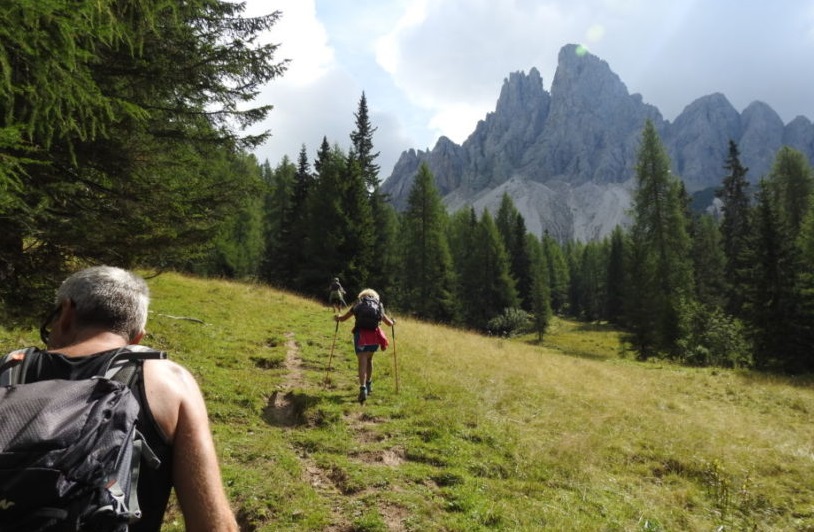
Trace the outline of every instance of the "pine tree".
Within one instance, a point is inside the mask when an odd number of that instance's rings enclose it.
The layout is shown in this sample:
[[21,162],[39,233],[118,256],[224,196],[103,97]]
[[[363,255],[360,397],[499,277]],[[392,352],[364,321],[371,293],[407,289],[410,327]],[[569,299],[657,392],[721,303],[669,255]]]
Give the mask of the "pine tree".
[[527,231],[524,219],[515,206],[509,195],[504,193],[495,221],[509,256],[510,264],[510,272],[516,284],[522,307],[526,310],[531,310],[531,303],[529,297],[531,286],[530,260],[528,244],[526,237]]
[[[814,197],[804,220],[798,237],[797,248],[799,252],[797,269],[798,275],[799,330],[797,332],[799,339],[798,345],[809,346],[814,345],[814,270],[810,267],[814,262]],[[802,371],[810,372],[814,371],[814,353],[810,349],[801,356],[800,365]]]
[[625,323],[624,314],[624,296],[626,292],[625,261],[625,235],[620,226],[616,226],[611,234],[609,254],[607,266],[607,280],[606,284],[607,288],[606,319],[612,323],[620,325]]
[[711,308],[723,308],[726,285],[725,278],[726,258],[722,244],[721,233],[715,220],[710,215],[704,215],[699,217],[694,225],[694,232],[692,240],[692,252],[695,290],[695,297],[699,303]]
[[373,152],[373,135],[377,129],[371,125],[365,93],[363,92],[360,99],[357,112],[354,114],[356,127],[350,136],[352,144],[351,155],[353,158],[357,159],[361,168],[366,185],[369,192],[377,191],[379,186],[379,180],[378,175],[380,167],[374,162],[380,152]]
[[794,359],[797,352],[796,346],[798,309],[794,289],[795,280],[794,269],[795,261],[793,244],[785,235],[788,230],[785,226],[787,218],[779,212],[781,202],[774,196],[775,188],[765,179],[760,181],[754,217],[754,230],[750,240],[747,257],[751,266],[748,272],[747,282],[742,287],[745,293],[744,311],[750,327],[755,348],[755,362],[759,368],[790,369],[794,364]]
[[[341,270],[344,278],[350,286],[369,287],[370,274],[376,253],[374,248],[375,240],[375,229],[368,192],[366,188],[363,170],[357,159],[348,158],[342,178],[339,210],[342,214],[342,228],[344,235],[339,248],[340,256],[344,258],[344,266]],[[333,271],[337,271],[343,264],[337,264]]]
[[548,267],[545,261],[545,256],[541,244],[534,235],[527,234],[527,247],[530,251],[530,257],[531,261],[530,268],[531,280],[530,297],[534,328],[540,343],[550,324],[552,312],[550,301],[549,276]]
[[795,239],[799,233],[803,221],[810,207],[811,197],[814,190],[814,178],[809,164],[804,154],[784,145],[777,154],[768,181],[773,190],[773,195],[778,203],[778,212],[783,218],[784,224],[788,231],[787,237]]
[[482,304],[480,289],[481,284],[479,257],[476,252],[479,248],[478,221],[473,207],[471,207],[454,212],[450,220],[448,232],[448,240],[453,261],[456,283],[456,299],[458,303],[460,323],[467,326],[476,327],[481,318],[480,308]]
[[415,178],[408,200],[408,205],[403,217],[401,236],[404,248],[401,279],[406,297],[402,303],[404,310],[410,311],[419,317],[439,322],[452,322],[455,316],[454,283],[453,267],[446,234],[446,214],[432,174],[426,164],[422,164]]
[[723,250],[726,260],[724,277],[726,282],[725,292],[727,312],[735,316],[742,316],[742,309],[743,303],[741,286],[745,281],[744,276],[748,265],[745,261],[745,254],[749,237],[751,233],[750,222],[750,202],[748,192],[749,184],[746,178],[747,168],[743,167],[739,159],[739,151],[736,143],[730,140],[728,157],[724,167],[729,172],[723,181],[722,188],[716,192],[723,204],[723,218],[721,222],[721,230]]
[[291,265],[297,258],[290,253],[297,253],[299,246],[292,249],[290,245],[290,231],[297,226],[297,221],[290,217],[297,212],[291,208],[295,197],[296,177],[297,167],[292,164],[286,155],[274,170],[268,170],[266,174],[267,184],[264,212],[265,253],[261,264],[261,277],[267,282],[279,287],[288,287],[290,280],[289,274]]
[[692,296],[692,272],[690,260],[690,242],[679,180],[669,172],[670,161],[652,122],[648,120],[644,129],[636,167],[637,188],[633,200],[633,225],[631,231],[631,247],[628,270],[631,274],[625,312],[632,332],[631,341],[640,358],[647,358],[654,355],[674,353],[679,333],[680,312],[683,302]]
[[373,135],[377,129],[370,123],[366,94],[362,92],[357,111],[354,115],[355,121],[355,130],[350,134],[351,146],[349,158],[355,159],[360,167],[369,197],[373,231],[373,246],[375,251],[368,269],[368,282],[382,290],[393,285],[396,266],[396,213],[379,191],[379,166],[375,162],[380,152],[374,152]]
[[510,273],[509,259],[493,218],[488,210],[484,210],[478,223],[477,234],[478,249],[472,254],[478,256],[480,282],[478,287],[479,303],[475,314],[477,319],[472,325],[481,329],[485,329],[490,319],[500,314],[505,310],[518,307],[519,301],[517,296],[515,283]]
[[243,5],[225,1],[176,3],[91,1],[82,0],[61,6],[59,2],[22,2],[17,8],[0,12],[0,48],[8,53],[3,61],[6,82],[0,89],[0,104],[5,118],[0,143],[13,149],[0,171],[26,177],[12,189],[14,200],[0,201],[0,208],[28,205],[36,208],[0,213],[6,219],[0,249],[0,275],[12,273],[2,284],[2,292],[24,284],[36,272],[71,260],[182,267],[201,256],[234,216],[234,206],[256,187],[256,176],[240,165],[241,151],[262,141],[265,135],[241,136],[237,130],[263,119],[271,106],[249,104],[261,86],[283,72],[285,63],[272,63],[276,45],[261,45],[256,39],[272,27],[280,12],[264,17],[242,18]]
[[235,162],[234,171],[241,173],[256,173],[258,185],[256,189],[247,192],[245,196],[221,225],[221,230],[212,242],[212,249],[209,254],[209,259],[202,259],[200,266],[193,264],[191,269],[201,274],[242,279],[253,279],[259,272],[266,246],[264,220],[264,199],[261,193],[261,167],[257,165],[255,157],[247,155]]
[[605,244],[601,242],[589,242],[583,247],[579,257],[577,283],[579,315],[584,319],[590,321],[599,321],[606,313],[605,309],[607,298],[607,263]]
[[354,286],[358,287],[359,280],[348,281],[345,273],[348,261],[353,259],[344,255],[346,232],[348,220],[342,207],[343,183],[348,160],[338,147],[330,148],[325,138],[314,165],[318,170],[313,184],[306,200],[304,225],[305,237],[302,243],[304,257],[308,258],[302,265],[294,282],[298,290],[304,293],[322,297],[327,295],[326,290],[330,277],[337,276],[343,279],[346,289],[352,290]]
[[570,282],[569,275],[569,271],[565,255],[559,243],[545,230],[542,241],[543,250],[545,257],[545,262],[548,268],[548,278],[552,311],[559,316],[567,312],[569,294],[568,294]]
[[306,209],[308,197],[314,184],[315,179],[311,171],[305,145],[302,145],[298,158],[292,193],[285,216],[288,223],[283,229],[281,235],[282,244],[284,251],[280,268],[281,281],[288,287],[296,287],[294,283],[298,273],[307,259],[303,252],[303,242],[306,237]]
[[807,223],[812,204],[812,183],[811,170],[803,155],[785,146],[778,152],[770,176],[761,182],[755,218],[755,229],[749,255],[750,276],[746,292],[748,296],[745,313],[754,336],[756,352],[755,359],[759,366],[795,372],[809,371],[814,365],[814,358],[811,353],[812,327],[812,301],[810,263],[805,260],[806,254]]

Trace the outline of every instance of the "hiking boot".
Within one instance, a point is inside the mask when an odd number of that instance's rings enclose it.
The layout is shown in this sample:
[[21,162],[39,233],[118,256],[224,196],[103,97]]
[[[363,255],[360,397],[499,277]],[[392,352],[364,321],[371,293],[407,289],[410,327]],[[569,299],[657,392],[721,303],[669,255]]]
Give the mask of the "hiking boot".
[[372,381],[367,381],[366,384],[366,393],[368,396],[372,394]]
[[364,403],[367,397],[367,389],[365,386],[361,386],[360,389],[358,399],[359,403],[362,404]]

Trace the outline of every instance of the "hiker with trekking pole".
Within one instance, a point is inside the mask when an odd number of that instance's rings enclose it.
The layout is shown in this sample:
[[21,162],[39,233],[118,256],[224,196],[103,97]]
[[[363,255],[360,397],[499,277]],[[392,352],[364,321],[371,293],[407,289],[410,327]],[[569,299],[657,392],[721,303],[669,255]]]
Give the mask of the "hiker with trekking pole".
[[329,303],[337,314],[343,308],[348,306],[344,299],[346,292],[340,282],[338,277],[334,277],[328,289],[329,293]]
[[355,303],[348,310],[345,314],[333,316],[337,322],[344,322],[352,316],[355,316],[355,324],[352,330],[354,341],[354,347],[357,357],[358,367],[359,391],[358,400],[362,405],[372,392],[372,374],[373,366],[372,361],[373,355],[380,347],[384,351],[390,343],[380,325],[382,321],[393,328],[395,321],[386,315],[378,293],[372,289],[368,288],[360,292]]

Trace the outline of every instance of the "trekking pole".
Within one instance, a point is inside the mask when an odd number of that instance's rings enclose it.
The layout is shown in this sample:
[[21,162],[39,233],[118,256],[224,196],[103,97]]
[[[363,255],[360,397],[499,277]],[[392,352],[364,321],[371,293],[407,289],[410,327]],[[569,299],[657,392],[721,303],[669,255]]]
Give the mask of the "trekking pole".
[[396,343],[395,326],[394,328],[395,322],[391,326],[391,331],[393,339],[393,345],[394,365],[395,381],[396,386],[395,388],[397,394],[399,391],[399,387],[398,368],[396,352]]
[[333,339],[329,357],[329,361],[328,366],[326,372],[325,381],[326,386],[329,380],[329,374],[331,367],[332,358],[334,351],[335,346],[338,333],[339,322],[337,319],[336,323],[335,332]]

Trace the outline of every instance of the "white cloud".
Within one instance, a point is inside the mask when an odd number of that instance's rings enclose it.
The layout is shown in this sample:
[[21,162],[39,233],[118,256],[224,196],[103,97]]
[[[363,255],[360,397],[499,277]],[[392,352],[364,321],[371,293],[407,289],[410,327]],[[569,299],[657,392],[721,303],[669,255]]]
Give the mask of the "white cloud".
[[269,36],[270,41],[280,45],[275,56],[277,60],[290,59],[288,69],[281,81],[275,82],[302,86],[316,82],[335,66],[335,54],[329,43],[329,36],[324,26],[316,17],[315,0],[277,0],[270,6],[265,2],[248,2],[245,14],[249,16],[267,14],[272,11],[280,11],[282,15]]

